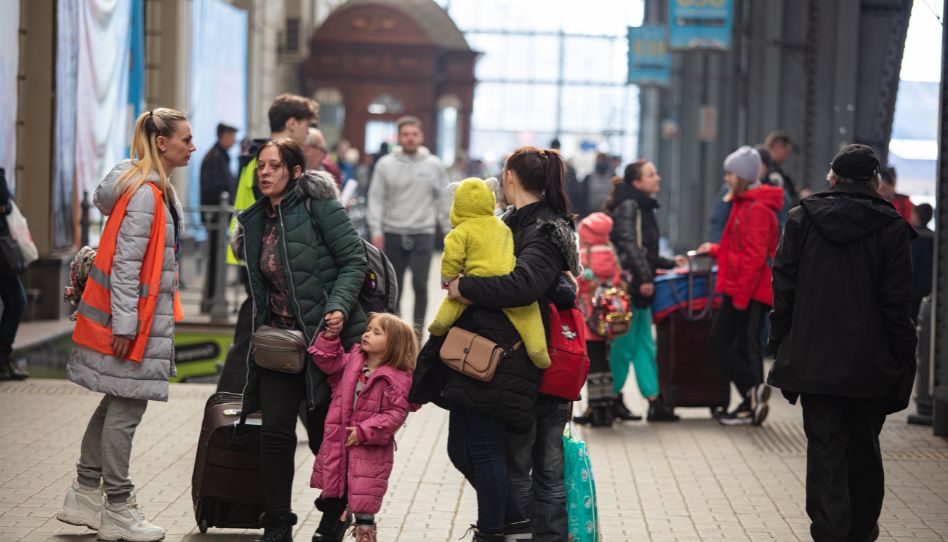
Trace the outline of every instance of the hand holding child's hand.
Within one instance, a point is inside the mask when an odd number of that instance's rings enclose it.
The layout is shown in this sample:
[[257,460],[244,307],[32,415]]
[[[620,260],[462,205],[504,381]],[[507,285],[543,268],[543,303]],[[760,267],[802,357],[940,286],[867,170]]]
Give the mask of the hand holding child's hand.
[[324,335],[327,337],[332,337],[339,334],[342,328],[344,321],[344,317],[341,311],[334,311],[326,314],[325,319],[326,324],[324,330]]
[[346,429],[350,432],[345,443],[345,447],[351,447],[360,444],[358,434],[356,427],[347,427]]

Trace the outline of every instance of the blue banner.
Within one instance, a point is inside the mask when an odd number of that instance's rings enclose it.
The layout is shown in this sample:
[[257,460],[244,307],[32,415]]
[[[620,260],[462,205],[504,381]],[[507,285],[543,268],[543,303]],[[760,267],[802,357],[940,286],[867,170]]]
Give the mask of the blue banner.
[[[143,0],[131,0],[131,16],[129,40],[130,53],[129,60],[128,103],[129,133],[125,140],[131,143],[131,132],[137,119],[144,107],[145,89],[145,57],[144,34],[144,5]],[[126,145],[126,156],[130,151],[130,147]]]
[[730,48],[733,4],[730,0],[669,0],[669,49],[676,50],[708,49],[717,50],[726,50]]
[[670,79],[671,56],[668,50],[666,29],[664,25],[645,25],[638,27],[628,27],[628,73],[627,84],[647,85],[668,86]]

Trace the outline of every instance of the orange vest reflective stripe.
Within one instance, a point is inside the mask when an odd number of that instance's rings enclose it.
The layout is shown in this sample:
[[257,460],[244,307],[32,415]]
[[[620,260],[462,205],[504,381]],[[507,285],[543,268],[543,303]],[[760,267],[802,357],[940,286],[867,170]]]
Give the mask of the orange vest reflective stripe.
[[[107,355],[115,355],[111,347],[112,334],[111,287],[110,280],[118,235],[132,194],[128,193],[121,196],[106,223],[94,261],[78,308],[73,337],[75,343]],[[125,359],[138,362],[142,361],[149,336],[158,299],[164,251],[166,219],[161,191],[152,183],[146,182],[154,194],[154,219],[140,272],[140,290],[137,307],[138,328]],[[178,292],[174,292],[174,320],[181,320],[183,315]]]

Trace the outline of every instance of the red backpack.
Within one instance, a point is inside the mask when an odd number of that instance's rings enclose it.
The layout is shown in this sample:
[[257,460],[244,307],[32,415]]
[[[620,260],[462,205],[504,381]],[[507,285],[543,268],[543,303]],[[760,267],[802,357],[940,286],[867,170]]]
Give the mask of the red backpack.
[[548,308],[550,329],[548,339],[548,349],[552,364],[544,370],[539,392],[573,401],[578,399],[589,371],[589,360],[586,349],[585,325],[582,313],[575,307],[559,311],[553,303]]

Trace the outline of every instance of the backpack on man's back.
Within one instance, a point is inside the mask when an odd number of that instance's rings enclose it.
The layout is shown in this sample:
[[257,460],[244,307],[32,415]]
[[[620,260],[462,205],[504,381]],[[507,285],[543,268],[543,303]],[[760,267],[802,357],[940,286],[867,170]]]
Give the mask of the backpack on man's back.
[[393,313],[397,312],[398,288],[397,279],[393,265],[383,251],[361,238],[366,256],[367,270],[364,284],[359,296],[360,305],[366,313],[373,312],[382,312]]

